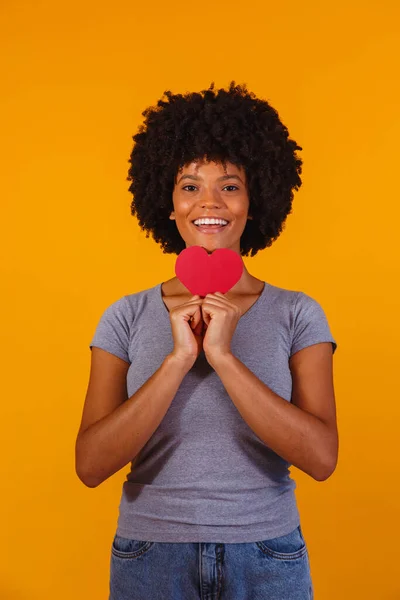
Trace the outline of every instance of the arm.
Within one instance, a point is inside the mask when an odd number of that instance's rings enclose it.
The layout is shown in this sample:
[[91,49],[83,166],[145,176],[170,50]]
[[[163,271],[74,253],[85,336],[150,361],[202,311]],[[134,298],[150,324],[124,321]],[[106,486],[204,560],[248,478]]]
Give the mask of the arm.
[[332,347],[330,342],[323,342],[305,348],[292,355],[289,361],[293,384],[291,403],[275,393],[266,385],[236,357],[231,352],[214,356],[210,364],[215,369],[234,404],[247,424],[264,443],[280,456],[318,481],[326,480],[335,471],[338,455],[338,438],[332,370]]
[[184,377],[191,367],[169,354],[157,371],[128,399],[126,391],[126,374],[130,364],[116,356],[97,347],[93,347],[90,379],[80,429],[77,437],[75,449],[76,473],[83,483],[89,487],[97,486],[134,459],[153,434],[163,419]]

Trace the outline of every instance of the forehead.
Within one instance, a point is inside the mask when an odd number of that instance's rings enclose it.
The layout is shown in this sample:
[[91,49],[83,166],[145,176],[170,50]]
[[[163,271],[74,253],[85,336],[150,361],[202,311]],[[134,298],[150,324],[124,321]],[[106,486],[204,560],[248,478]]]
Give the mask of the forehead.
[[226,160],[226,168],[220,161],[212,161],[208,162],[204,159],[202,160],[195,160],[182,166],[177,173],[179,177],[185,174],[190,174],[199,178],[200,179],[204,176],[213,176],[217,177],[223,175],[225,179],[230,175],[235,175],[240,177],[244,182],[245,178],[245,171],[243,167],[234,164]]

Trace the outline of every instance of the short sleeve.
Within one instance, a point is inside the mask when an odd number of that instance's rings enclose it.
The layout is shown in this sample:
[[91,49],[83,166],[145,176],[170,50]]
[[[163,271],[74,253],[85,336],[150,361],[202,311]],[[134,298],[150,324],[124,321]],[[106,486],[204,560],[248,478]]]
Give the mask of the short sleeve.
[[323,342],[332,342],[332,352],[334,353],[337,347],[337,343],[333,337],[324,311],[319,303],[314,299],[303,292],[298,292],[294,304],[293,326],[291,350],[290,356],[296,352],[308,346]]
[[105,350],[130,363],[129,354],[130,326],[132,316],[130,313],[128,303],[126,297],[122,297],[104,310],[98,323],[92,340],[89,346],[90,350],[95,346]]

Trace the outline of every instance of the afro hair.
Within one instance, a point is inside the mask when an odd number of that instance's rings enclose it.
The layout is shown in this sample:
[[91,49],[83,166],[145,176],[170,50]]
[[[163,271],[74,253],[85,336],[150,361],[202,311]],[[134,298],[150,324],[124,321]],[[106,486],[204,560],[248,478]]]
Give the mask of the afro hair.
[[242,256],[254,255],[260,250],[270,246],[283,230],[286,217],[292,211],[293,188],[298,190],[302,183],[300,176],[302,161],[296,154],[296,150],[303,150],[289,136],[287,128],[281,121],[277,112],[267,101],[259,99],[243,85],[236,85],[232,80],[227,91],[220,89],[214,93],[214,81],[207,90],[173,95],[169,90],[163,93],[169,100],[160,99],[155,107],[148,107],[142,114],[146,119],[132,139],[135,143],[129,159],[130,166],[127,179],[132,182],[129,189],[133,196],[131,215],[136,216],[141,229],[146,231],[146,238],[151,233],[155,241],[161,245],[163,252],[179,254],[186,246],[174,222],[168,218],[173,208],[172,196],[178,173],[182,167],[200,159],[221,163],[226,171],[226,161],[245,169],[249,198],[249,214],[253,218],[248,220],[240,240],[240,252]]

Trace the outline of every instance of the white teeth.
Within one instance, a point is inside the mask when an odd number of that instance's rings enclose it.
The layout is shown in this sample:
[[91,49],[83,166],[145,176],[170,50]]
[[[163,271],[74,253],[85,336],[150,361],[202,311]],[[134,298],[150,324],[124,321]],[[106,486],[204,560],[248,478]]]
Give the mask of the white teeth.
[[194,221],[195,226],[196,225],[201,225],[218,224],[225,225],[229,223],[226,220],[222,219],[206,218],[202,218],[204,219],[198,219]]

